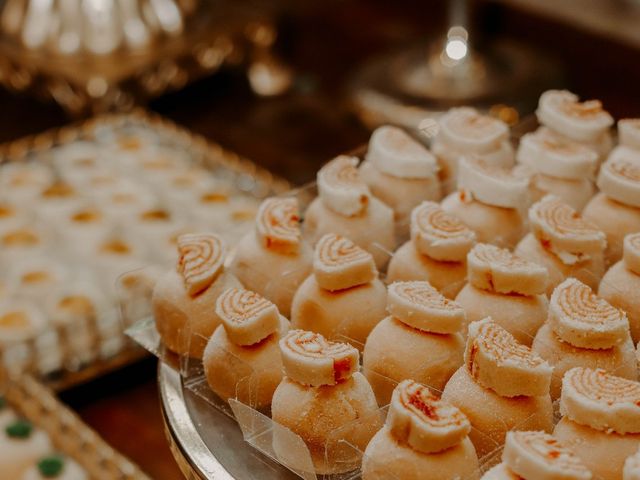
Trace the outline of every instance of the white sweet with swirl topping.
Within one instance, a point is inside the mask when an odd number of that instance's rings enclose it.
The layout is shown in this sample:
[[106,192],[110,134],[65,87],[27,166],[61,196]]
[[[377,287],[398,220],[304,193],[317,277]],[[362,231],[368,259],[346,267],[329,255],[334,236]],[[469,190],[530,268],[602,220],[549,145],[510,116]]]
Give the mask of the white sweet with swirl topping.
[[633,233],[635,234],[630,234],[625,237],[623,247],[623,260],[626,268],[639,275],[640,275],[640,233]]
[[592,149],[577,142],[561,137],[545,127],[541,127],[537,131],[524,135],[521,139],[516,159],[521,163],[542,174],[558,178],[575,180],[593,178],[598,164],[598,154]]
[[640,118],[633,119],[622,119],[618,121],[618,131],[619,143],[621,145],[640,150]]
[[256,233],[261,244],[267,248],[279,251],[285,253],[297,253],[299,249],[301,239],[300,220],[298,209],[298,201],[294,198],[274,198],[265,199],[260,206],[256,218]]
[[382,126],[375,130],[370,138],[366,160],[376,166],[381,172],[394,177],[413,179],[425,179],[434,177],[438,169],[436,158],[422,145],[412,138],[403,130],[397,127],[389,126]]
[[475,109],[468,107],[459,107],[450,110],[442,116],[439,122],[439,129],[437,139],[444,142],[449,146],[464,153],[488,153],[499,149],[504,141],[508,140],[509,128],[505,123],[495,118],[481,114]]
[[228,337],[235,345],[247,346],[256,344],[278,330],[280,323],[280,317],[276,306],[265,298],[254,292],[238,288],[230,288],[221,294],[216,301],[215,311],[222,321]]
[[354,216],[360,214],[367,208],[370,197],[370,192],[367,186],[360,178],[357,167],[358,158],[343,155],[335,158],[320,169],[317,175],[317,183],[320,198],[326,206],[337,213],[347,216]]
[[280,346],[285,373],[291,379],[301,384],[310,386],[333,385],[350,378],[359,369],[359,354],[357,349],[349,344],[329,341],[319,334],[302,330],[293,330],[280,340]]
[[184,234],[177,238],[177,244],[179,255],[179,259],[177,265],[178,272],[182,275],[187,292],[191,295],[196,295],[208,287],[217,277],[222,270],[226,252],[226,248],[222,239],[218,236],[214,234]]
[[583,464],[580,458],[551,435],[540,431],[511,431],[507,433],[502,458],[505,465],[513,472],[524,479],[547,480],[590,480],[592,475],[588,468]]
[[460,159],[458,178],[458,189],[468,191],[474,199],[485,204],[505,208],[525,208],[529,201],[529,178],[517,175],[510,169],[491,165],[480,157],[474,156],[468,156]]
[[625,313],[598,296],[585,284],[574,278],[568,278],[555,288],[550,300],[548,321],[550,326],[559,338],[575,347],[593,349],[606,349],[625,342],[629,335],[629,324]]
[[607,160],[602,166],[597,180],[597,184],[601,191],[608,197],[621,203],[635,207],[640,207],[640,151],[624,146],[618,146],[612,151]]
[[468,267],[468,281],[477,288],[506,294],[515,293],[526,295],[537,295],[545,292],[548,280],[548,272],[546,268],[538,264],[521,258],[508,250],[488,244],[477,244],[469,253],[467,257]]
[[321,288],[332,291],[340,290],[371,282],[376,278],[378,274],[373,257],[370,253],[359,247],[350,240],[344,237],[331,233],[323,236],[318,242],[314,251],[313,268],[316,281]]
[[451,334],[459,332],[466,319],[465,311],[459,304],[446,298],[426,281],[408,281],[406,282],[395,282],[388,286],[387,308],[390,314],[405,324],[422,331],[444,334]]
[[506,397],[548,395],[551,381],[552,367],[528,347],[518,343],[511,334],[487,317],[480,321],[472,322],[469,326],[467,342],[465,353],[465,363],[470,374],[481,385],[494,391],[499,395]]
[[455,216],[443,210],[437,202],[425,201],[413,209],[411,216],[411,239],[418,252],[435,260],[457,262],[463,261],[476,240],[476,234]]
[[541,95],[536,113],[540,123],[571,139],[581,142],[590,142],[605,133],[607,129],[613,125],[614,121],[610,114],[603,109],[600,100],[590,100],[581,103],[576,95],[568,91],[550,90]]
[[426,387],[412,380],[405,380],[398,385],[393,392],[386,423],[394,437],[418,451],[424,453],[433,453],[440,452],[457,445],[465,439],[470,431],[471,427],[469,420],[458,408],[438,398]]
[[640,433],[640,383],[606,373],[604,370],[576,367],[566,372],[563,378],[560,405],[560,412],[576,423],[607,432],[615,432],[621,434],[631,433],[635,434]]
[[593,224],[585,219],[575,210],[555,195],[547,195],[529,209],[529,216],[532,232],[545,248],[556,254],[563,263],[571,265],[587,259],[594,254],[601,254],[606,246],[606,235]]

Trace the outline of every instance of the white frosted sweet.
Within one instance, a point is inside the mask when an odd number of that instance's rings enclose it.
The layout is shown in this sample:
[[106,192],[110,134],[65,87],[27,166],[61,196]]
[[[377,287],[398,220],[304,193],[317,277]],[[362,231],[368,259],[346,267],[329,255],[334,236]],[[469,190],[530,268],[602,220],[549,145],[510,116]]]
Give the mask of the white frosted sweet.
[[607,160],[601,167],[597,182],[598,186],[603,193],[609,197],[621,203],[635,207],[640,207],[640,151],[631,148],[626,146],[618,146],[612,151]]
[[557,135],[547,128],[541,127],[537,131],[524,135],[521,139],[516,158],[520,163],[528,166],[537,172],[557,178],[575,180],[593,177],[598,163],[598,154],[592,149],[582,144],[569,140]]
[[395,177],[411,179],[425,179],[434,177],[438,169],[436,158],[422,145],[412,138],[402,129],[391,126],[382,126],[375,130],[370,139],[366,159],[384,173]]
[[509,135],[509,128],[505,123],[495,118],[481,114],[475,109],[468,107],[459,107],[450,110],[440,118],[437,139],[449,146],[461,152],[470,153],[486,153],[498,150]]
[[357,169],[358,158],[342,155],[332,160],[320,169],[317,175],[317,182],[319,195],[323,203],[330,209],[337,213],[347,216],[352,216],[360,214],[367,208],[370,198],[370,190],[362,180]]
[[605,132],[613,125],[614,121],[610,114],[604,110],[600,101],[596,100],[589,100],[581,103],[576,95],[566,90],[548,90],[541,95],[536,113],[540,123],[554,130],[559,133],[579,142],[586,142],[593,141]]
[[511,170],[491,165],[479,157],[461,157],[458,181],[458,189],[470,192],[474,199],[486,204],[498,207],[519,209],[526,208],[529,200],[528,192],[529,182],[528,178],[518,175]]

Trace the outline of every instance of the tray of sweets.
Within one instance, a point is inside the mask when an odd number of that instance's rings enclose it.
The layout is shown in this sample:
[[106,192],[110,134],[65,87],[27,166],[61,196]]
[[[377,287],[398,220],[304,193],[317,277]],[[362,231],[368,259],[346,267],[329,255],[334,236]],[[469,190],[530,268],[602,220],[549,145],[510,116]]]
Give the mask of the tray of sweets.
[[53,392],[29,375],[25,375],[18,381],[11,381],[3,385],[0,415],[2,451],[1,460],[3,477],[19,480],[39,480],[43,478],[54,478],[78,480],[149,480],[148,476],[141,471],[137,466],[112,448],[95,432],[91,429],[74,413],[58,401]]
[[[557,468],[573,478],[620,478],[622,470],[640,461],[640,388],[637,351],[640,298],[628,285],[640,286],[640,180],[640,121],[621,121],[618,126],[619,145],[613,148],[612,119],[598,102],[582,104],[569,91],[544,93],[538,114],[542,127],[513,141],[505,124],[467,108],[454,109],[440,120],[429,151],[405,131],[390,126],[375,130],[366,150],[336,157],[319,170],[316,183],[265,199],[258,208],[254,228],[233,244],[225,244],[222,230],[178,238],[173,264],[156,280],[151,304],[127,331],[130,336],[161,359],[158,376],[168,436],[178,461],[191,478],[294,478],[331,480],[420,478],[428,470],[434,478],[480,479],[484,474],[540,478]],[[556,132],[580,130],[572,122],[590,124],[598,138],[573,140]],[[483,151],[460,154],[460,144]],[[624,235],[610,228],[612,221],[627,229]]]
[[[261,198],[285,190],[287,185],[248,161],[160,117],[141,111],[130,114],[101,116],[86,122],[15,141],[0,147],[0,265],[0,351],[3,368],[14,376],[26,371],[35,373],[58,390],[141,358],[143,351],[127,340],[122,331],[134,305],[130,301],[121,309],[122,300],[130,294],[142,299],[150,293],[155,272],[167,262],[177,235],[193,230],[195,224],[205,229],[224,226],[228,241],[232,242],[248,228]],[[130,276],[116,288],[116,280],[120,275],[141,265],[151,267],[141,276]]]

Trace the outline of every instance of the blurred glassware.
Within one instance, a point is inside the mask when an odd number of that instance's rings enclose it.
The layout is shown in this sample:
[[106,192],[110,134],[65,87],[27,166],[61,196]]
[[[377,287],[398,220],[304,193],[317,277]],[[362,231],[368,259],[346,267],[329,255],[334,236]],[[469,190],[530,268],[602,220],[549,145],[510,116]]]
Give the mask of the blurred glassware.
[[390,123],[414,129],[418,128],[420,121],[426,117],[436,117],[453,106],[468,105],[503,116],[506,121],[516,123],[520,114],[525,113],[533,108],[541,90],[555,83],[559,76],[557,66],[540,53],[510,40],[495,40],[478,46],[478,34],[469,30],[469,0],[449,0],[449,27],[446,34],[430,41],[377,57],[364,65],[356,72],[351,87],[353,104],[364,123],[372,128],[384,123]]
[[193,13],[196,7],[195,1],[179,2],[175,0],[61,0],[57,2],[50,0],[35,0],[27,2],[23,0],[7,0],[2,13],[1,21],[3,32],[19,41],[26,47],[32,49],[40,49],[56,54],[70,55],[85,52],[97,55],[109,54],[120,48],[135,50],[146,46],[162,37],[179,35],[183,30],[186,19]]
[[292,85],[294,78],[294,73],[291,67],[289,66],[274,53],[273,47],[277,38],[276,26],[265,23],[251,24],[247,29],[247,35],[254,47],[247,70],[247,77],[252,90],[258,95],[266,97],[279,95],[285,93]]
[[262,39],[253,37],[251,32],[274,29],[271,25],[268,2],[221,0],[7,0],[0,4],[0,82],[12,90],[33,92],[56,101],[72,114],[110,110],[127,110],[140,102],[169,90],[182,88],[189,81],[218,70],[223,64],[239,64],[252,48],[261,48]]

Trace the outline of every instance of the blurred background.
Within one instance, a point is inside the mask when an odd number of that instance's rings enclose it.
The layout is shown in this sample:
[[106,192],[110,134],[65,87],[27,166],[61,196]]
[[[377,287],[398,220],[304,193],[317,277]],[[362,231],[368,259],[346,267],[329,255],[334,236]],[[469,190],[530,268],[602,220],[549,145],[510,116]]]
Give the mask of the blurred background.
[[[106,112],[146,107],[250,159],[296,185],[313,179],[317,168],[330,157],[365,144],[374,125],[389,122],[417,128],[420,120],[459,104],[472,104],[516,125],[529,119],[541,92],[550,87],[570,89],[583,98],[599,98],[615,118],[640,115],[640,0],[394,0],[231,0],[0,0],[0,134],[0,141],[6,142]],[[158,480],[180,478],[167,447],[156,399],[155,362],[146,360],[123,371],[65,392],[61,397],[113,445]],[[122,424],[137,432],[135,439]]]
[[[573,0],[565,3],[548,0],[427,1],[329,0],[322,1],[218,0],[78,0],[56,1],[5,0],[2,19],[3,34],[0,76],[7,89],[0,93],[2,112],[0,139],[7,140],[55,126],[94,111],[128,109],[140,103],[246,156],[297,183],[311,179],[314,167],[335,153],[362,143],[367,137],[367,126],[361,120],[378,121],[399,105],[444,108],[452,103],[515,105],[521,116],[531,111],[540,92],[549,86],[570,88],[583,97],[598,97],[616,117],[637,113],[640,97],[633,91],[639,80],[640,30],[640,2],[633,0]],[[460,29],[449,47],[454,57],[463,53],[455,46],[468,41],[469,54],[455,75],[467,80],[446,92],[442,85],[456,84],[434,64],[453,26]],[[143,28],[145,20],[140,12],[135,18],[142,33],[127,35],[111,24],[125,26],[126,11],[143,12],[145,5],[161,10],[173,6],[176,25]],[[73,15],[115,16],[110,20],[91,20],[104,38],[84,38],[81,30],[70,42],[57,10],[67,8]],[[40,26],[29,26],[28,17],[40,8]],[[41,33],[34,39],[23,31],[30,28]],[[128,37],[145,39],[137,44],[126,43]]]

